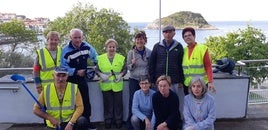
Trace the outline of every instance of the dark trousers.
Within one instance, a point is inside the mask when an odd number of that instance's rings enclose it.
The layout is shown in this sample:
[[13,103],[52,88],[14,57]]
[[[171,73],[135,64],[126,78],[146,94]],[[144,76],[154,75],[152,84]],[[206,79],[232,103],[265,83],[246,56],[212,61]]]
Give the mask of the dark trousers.
[[129,79],[129,111],[128,116],[127,123],[129,130],[132,130],[133,128],[130,121],[131,120],[132,112],[132,107],[133,97],[135,92],[140,89],[139,82],[140,81],[130,78]]
[[189,86],[187,86],[183,85],[184,88],[184,92],[185,96],[189,94]]
[[[73,127],[73,130],[88,130],[88,125],[89,125],[88,121],[85,117],[81,116],[77,119],[77,120]],[[68,123],[69,122],[62,122],[60,125],[60,130],[64,130]],[[45,130],[55,130],[55,128],[52,128],[46,127]]]
[[123,118],[123,106],[122,95],[122,91],[118,92],[108,91],[103,91],[103,95],[104,111],[104,115],[105,123],[110,124],[114,122],[117,124],[122,124]]
[[78,88],[81,94],[83,102],[84,108],[84,110],[82,116],[86,117],[86,119],[87,117],[90,123],[91,110],[91,106],[89,98],[89,94],[88,87],[86,79],[81,77],[75,76],[70,76],[68,79],[69,82],[73,83],[78,84]]

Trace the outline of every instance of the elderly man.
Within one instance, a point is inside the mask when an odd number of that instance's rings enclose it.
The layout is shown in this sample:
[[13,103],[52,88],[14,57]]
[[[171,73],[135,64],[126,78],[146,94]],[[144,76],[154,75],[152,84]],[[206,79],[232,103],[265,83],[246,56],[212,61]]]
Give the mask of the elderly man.
[[38,100],[42,106],[47,107],[46,112],[42,111],[42,107],[35,103],[33,109],[34,114],[46,120],[47,127],[46,128],[47,130],[51,129],[55,129],[57,127],[62,129],[63,130],[71,130],[75,129],[82,130],[87,130],[87,123],[88,123],[86,118],[81,116],[83,112],[84,109],[81,95],[79,90],[76,84],[68,83],[67,80],[68,76],[68,72],[66,68],[60,67],[56,67],[53,74],[54,82],[44,87],[44,89],[40,94]]
[[154,45],[154,47],[152,51],[149,63],[149,68],[150,82],[154,84],[155,82],[156,84],[156,79],[162,75],[170,76],[171,78],[171,90],[177,94],[179,98],[180,104],[180,111],[182,115],[183,104],[184,94],[183,86],[184,78],[182,65],[183,57],[183,47],[180,42],[179,42],[174,39],[173,38],[176,34],[174,26],[168,25],[163,28],[162,32],[164,39]]
[[[61,66],[67,67],[69,76],[68,78],[68,82],[78,84],[78,88],[80,91],[82,96],[84,107],[84,111],[82,115],[87,118],[88,122],[90,122],[91,111],[91,106],[89,97],[89,93],[88,86],[86,78],[86,72],[89,61],[92,61],[96,66],[97,62],[97,57],[98,55],[94,47],[92,46],[88,43],[84,41],[83,40],[83,31],[77,28],[75,28],[70,31],[70,37],[71,41],[63,48],[61,58]],[[89,128],[93,130],[97,128],[92,124],[90,123]]]

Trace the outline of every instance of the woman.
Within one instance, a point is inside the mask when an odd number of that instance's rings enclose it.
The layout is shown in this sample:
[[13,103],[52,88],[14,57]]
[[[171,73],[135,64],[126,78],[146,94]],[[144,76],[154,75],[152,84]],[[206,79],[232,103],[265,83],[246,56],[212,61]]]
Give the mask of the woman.
[[157,130],[176,130],[181,129],[182,123],[181,116],[179,110],[179,100],[177,95],[172,91],[171,90],[171,79],[169,76],[161,75],[157,80],[157,84],[159,91],[154,94],[152,100],[153,104],[153,108],[155,116],[155,122],[154,129]]
[[107,52],[107,53],[98,56],[98,63],[96,69],[97,74],[100,76],[101,80],[100,85],[103,95],[104,110],[105,128],[107,129],[111,128],[113,122],[114,123],[115,123],[116,128],[118,128],[118,129],[122,127],[123,113],[122,90],[123,92],[123,76],[126,74],[127,70],[125,63],[125,57],[117,53],[116,52],[118,45],[117,41],[113,39],[108,39],[105,44],[105,48]]
[[189,90],[189,94],[185,97],[184,102],[184,111],[183,111],[185,123],[184,126],[185,130],[214,130],[214,123],[216,119],[216,112],[215,107],[214,98],[207,93],[207,87],[204,81],[201,77],[193,77],[193,78],[190,83]]
[[[129,83],[129,110],[128,125],[130,125],[131,112],[132,106],[133,96],[135,92],[135,91],[139,90],[140,87],[139,84],[140,77],[148,76],[148,62],[151,54],[151,50],[144,46],[147,42],[147,38],[146,35],[144,31],[139,31],[135,36],[135,44],[132,49],[128,52],[127,61],[127,67],[130,72]],[[130,130],[132,126],[128,126],[128,127]]]
[[152,101],[152,95],[153,95],[155,91],[150,89],[151,84],[150,83],[148,77],[144,77],[146,78],[141,78],[140,83],[139,81],[140,89],[141,90],[137,90],[134,94],[133,100],[132,111],[131,123],[134,128],[134,130],[151,130],[152,126],[152,118],[153,114]]
[[213,80],[213,76],[212,65],[209,53],[208,48],[206,45],[202,44],[198,44],[195,40],[196,36],[194,28],[190,27],[187,27],[182,30],[182,36],[185,42],[186,44],[187,42],[187,47],[184,48],[183,62],[182,63],[183,68],[183,72],[185,76],[184,85],[184,92],[186,96],[188,93],[188,91],[187,86],[188,88],[190,82],[194,75],[195,76],[202,75],[204,80],[207,84],[208,85],[208,89],[212,91],[214,93],[216,93],[216,90],[214,86]]

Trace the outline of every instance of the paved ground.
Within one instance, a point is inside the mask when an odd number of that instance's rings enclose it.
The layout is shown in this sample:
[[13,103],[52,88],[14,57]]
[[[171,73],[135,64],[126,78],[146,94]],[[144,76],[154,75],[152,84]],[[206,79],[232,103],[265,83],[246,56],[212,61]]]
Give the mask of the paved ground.
[[[247,117],[242,119],[218,119],[215,123],[215,130],[268,130],[268,104],[262,104],[258,105],[249,105],[247,113]],[[27,124],[21,125],[4,124],[0,124],[0,130],[43,130],[44,126],[43,126],[39,124]],[[96,126],[97,126],[97,130],[105,130],[102,123],[97,123]],[[127,130],[124,125],[124,127],[120,130]],[[117,130],[115,129],[108,129],[111,130]]]

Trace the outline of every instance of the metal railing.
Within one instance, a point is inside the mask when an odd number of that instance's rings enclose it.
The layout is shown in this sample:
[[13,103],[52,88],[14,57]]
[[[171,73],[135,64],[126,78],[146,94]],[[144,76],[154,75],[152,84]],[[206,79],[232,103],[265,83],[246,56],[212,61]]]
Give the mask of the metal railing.
[[[268,103],[268,84],[267,86],[263,85],[260,86],[264,86],[260,88],[258,87],[259,88],[250,87],[248,99],[248,104],[261,104]],[[252,63],[259,63],[263,62],[268,63],[268,59],[257,59],[253,60],[240,60],[236,62],[244,66],[243,67],[242,69],[242,67],[241,66],[240,71],[242,71],[243,68],[246,68],[248,67],[245,65]],[[260,67],[264,68],[268,68],[268,66],[266,65],[262,66],[256,66],[256,68],[260,68]]]
[[[268,103],[268,83],[266,87],[264,84],[263,86],[265,87],[260,88],[256,88],[250,87],[248,99],[248,103],[251,104],[257,104]],[[241,76],[241,75],[243,71],[247,66],[246,65],[251,63],[264,62],[268,62],[268,59],[258,59],[254,60],[240,60],[236,62],[237,74],[237,76]],[[0,68],[0,75],[16,73],[21,72],[29,74],[31,74],[32,70],[32,68]],[[13,88],[3,87],[5,88],[0,88],[1,89],[16,89],[18,88]],[[213,64],[212,67],[217,67],[218,65]],[[261,66],[264,67],[268,67],[268,66]],[[268,82],[268,80],[266,81]]]

